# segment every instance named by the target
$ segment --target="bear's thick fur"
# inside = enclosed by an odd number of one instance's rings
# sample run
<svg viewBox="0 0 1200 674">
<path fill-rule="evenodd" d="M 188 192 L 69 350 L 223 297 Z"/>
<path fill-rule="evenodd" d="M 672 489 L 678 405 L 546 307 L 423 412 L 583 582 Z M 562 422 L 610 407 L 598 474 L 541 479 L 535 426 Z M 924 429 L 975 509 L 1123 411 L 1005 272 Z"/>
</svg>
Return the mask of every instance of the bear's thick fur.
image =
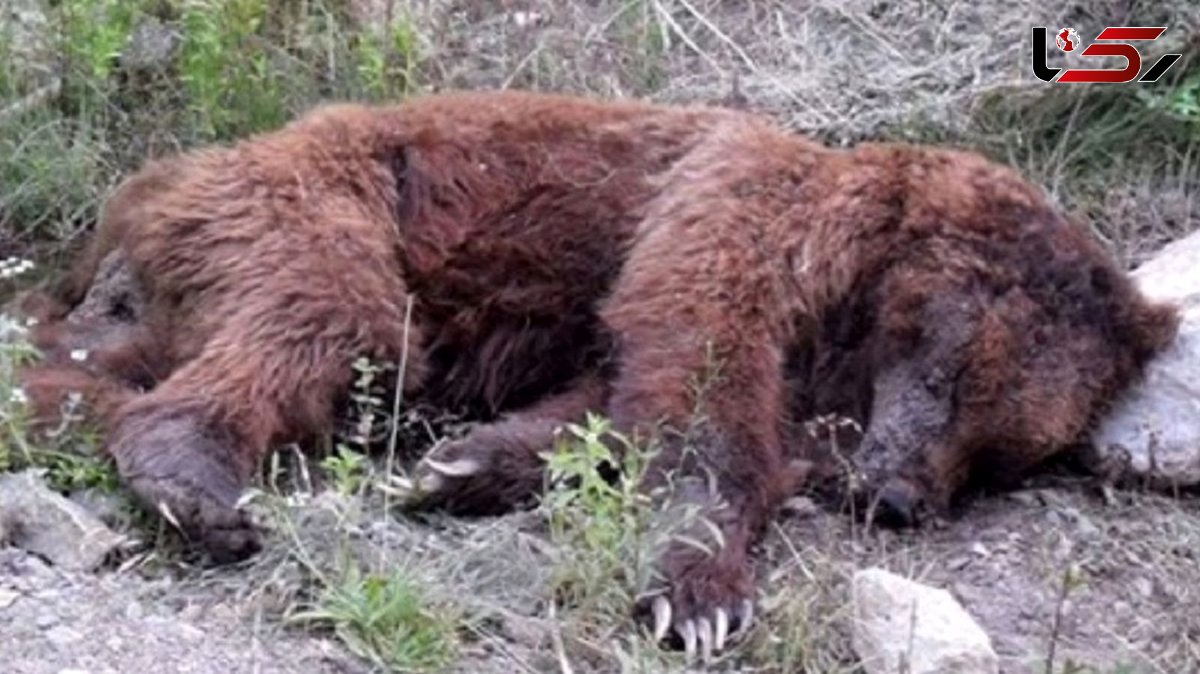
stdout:
<svg viewBox="0 0 1200 674">
<path fill-rule="evenodd" d="M 971 476 L 1009 479 L 1075 441 L 1096 413 L 1174 333 L 1174 311 L 1145 303 L 1100 246 L 1012 172 L 968 153 L 870 143 L 847 151 L 825 149 L 751 114 L 505 92 L 432 96 L 391 108 L 335 107 L 319 110 L 273 134 L 152 163 L 124 184 L 107 204 L 94 242 L 34 335 L 48 358 L 24 374 L 35 410 L 50 415 L 66 391 L 84 392 L 107 432 L 107 450 L 134 491 L 218 555 L 231 558 L 253 551 L 257 536 L 234 504 L 272 446 L 328 433 L 358 356 L 403 363 L 406 392 L 493 420 L 434 450 L 420 466 L 425 503 L 464 512 L 498 512 L 532 495 L 542 483 L 540 458 L 559 426 L 591 409 L 609 414 L 618 429 L 660 439 L 645 487 L 696 504 L 721 533 L 713 555 L 681 542 L 661 558 L 664 586 L 652 609 L 660 628 L 670 624 L 686 639 L 719 644 L 754 594 L 747 551 L 776 506 L 802 479 L 803 420 L 832 412 L 863 420 L 865 428 L 855 459 L 879 517 L 905 523 L 926 507 L 943 507 Z M 130 269 L 138 292 L 104 312 L 77 312 L 100 269 Z M 67 355 L 81 347 L 91 351 L 82 363 Z"/>
</svg>

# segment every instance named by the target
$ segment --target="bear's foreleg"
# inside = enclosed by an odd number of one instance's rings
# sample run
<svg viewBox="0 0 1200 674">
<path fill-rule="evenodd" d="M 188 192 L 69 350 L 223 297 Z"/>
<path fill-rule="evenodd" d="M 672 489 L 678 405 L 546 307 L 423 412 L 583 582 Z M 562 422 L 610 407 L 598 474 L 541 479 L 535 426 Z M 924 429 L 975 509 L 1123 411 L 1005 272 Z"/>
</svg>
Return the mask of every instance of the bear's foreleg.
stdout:
<svg viewBox="0 0 1200 674">
<path fill-rule="evenodd" d="M 795 482 L 782 453 L 780 430 L 785 404 L 783 378 L 786 312 L 778 303 L 776 266 L 764 263 L 757 247 L 741 238 L 752 235 L 757 224 L 707 209 L 696 218 L 716 217 L 718 221 L 689 222 L 685 219 L 663 221 L 634 251 L 602 315 L 619 343 L 619 374 L 613 382 L 609 408 L 615 427 L 657 447 L 642 486 L 661 506 L 664 531 L 671 540 L 658 558 L 659 585 L 648 589 L 638 607 L 660 639 L 672 631 L 688 652 L 706 654 L 722 648 L 730 631 L 750 624 L 755 589 L 748 551 Z"/>
<path fill-rule="evenodd" d="M 565 424 L 582 423 L 588 412 L 602 412 L 606 404 L 607 384 L 599 375 L 584 375 L 564 391 L 507 414 L 495 422 L 474 426 L 465 437 L 436 446 L 417 466 L 410 508 L 442 508 L 457 514 L 488 515 L 506 512 L 529 502 L 542 492 L 546 479 L 545 454 L 553 449 Z"/>
</svg>

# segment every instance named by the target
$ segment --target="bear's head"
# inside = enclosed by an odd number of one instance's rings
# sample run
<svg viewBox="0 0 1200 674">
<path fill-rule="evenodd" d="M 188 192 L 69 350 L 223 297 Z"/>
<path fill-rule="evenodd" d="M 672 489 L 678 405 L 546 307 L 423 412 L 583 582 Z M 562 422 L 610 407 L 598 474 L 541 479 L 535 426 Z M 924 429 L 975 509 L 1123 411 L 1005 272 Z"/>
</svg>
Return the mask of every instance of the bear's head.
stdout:
<svg viewBox="0 0 1200 674">
<path fill-rule="evenodd" d="M 1059 450 L 1082 439 L 1094 418 L 1139 374 L 1144 364 L 1171 341 L 1178 327 L 1175 309 L 1147 301 L 1106 252 L 1079 226 L 1048 214 L 1032 220 L 1005 236 L 965 236 L 957 239 L 931 238 L 913 247 L 885 272 L 879 287 L 879 312 L 872 344 L 874 387 L 869 422 L 858 454 L 876 520 L 886 524 L 911 525 L 923 507 L 944 508 L 968 481 L 1011 482 Z"/>
</svg>

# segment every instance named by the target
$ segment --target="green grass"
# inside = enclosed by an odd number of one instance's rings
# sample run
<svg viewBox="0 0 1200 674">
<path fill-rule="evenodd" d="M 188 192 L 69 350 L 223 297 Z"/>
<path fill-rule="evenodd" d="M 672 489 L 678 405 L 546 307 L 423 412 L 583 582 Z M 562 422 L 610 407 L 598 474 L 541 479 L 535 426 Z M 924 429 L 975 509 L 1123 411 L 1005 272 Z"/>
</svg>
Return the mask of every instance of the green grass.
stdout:
<svg viewBox="0 0 1200 674">
<path fill-rule="evenodd" d="M 225 142 L 277 127 L 320 102 L 332 100 L 391 101 L 420 89 L 421 37 L 401 14 L 390 27 L 355 28 L 343 0 L 35 0 L 48 24 L 36 41 L 8 21 L 0 22 L 0 250 L 30 250 L 39 243 L 58 248 L 70 242 L 93 221 L 99 202 L 119 179 L 149 157 L 212 142 Z M 156 60 L 137 55 L 154 52 L 155 36 L 167 46 Z"/>
<path fill-rule="evenodd" d="M 378 666 L 394 672 L 437 672 L 452 661 L 456 652 L 458 618 L 451 610 L 433 604 L 416 581 L 397 568 L 381 573 L 365 573 L 354 562 L 345 562 L 341 576 L 329 582 L 312 602 L 292 614 L 290 620 L 333 631 L 352 652 Z"/>
</svg>

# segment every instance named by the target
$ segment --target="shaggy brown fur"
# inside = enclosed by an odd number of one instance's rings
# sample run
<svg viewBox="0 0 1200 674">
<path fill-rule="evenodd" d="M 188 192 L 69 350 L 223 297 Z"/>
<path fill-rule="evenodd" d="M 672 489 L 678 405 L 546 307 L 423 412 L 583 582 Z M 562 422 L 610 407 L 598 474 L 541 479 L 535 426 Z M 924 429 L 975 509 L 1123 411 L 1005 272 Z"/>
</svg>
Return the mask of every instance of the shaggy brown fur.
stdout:
<svg viewBox="0 0 1200 674">
<path fill-rule="evenodd" d="M 85 390 L 109 432 L 107 448 L 134 490 L 223 557 L 252 551 L 256 535 L 233 505 L 272 445 L 327 432 L 357 356 L 407 363 L 404 387 L 432 401 L 499 418 L 434 451 L 423 472 L 433 503 L 464 512 L 502 511 L 534 493 L 542 482 L 539 458 L 558 426 L 589 409 L 607 411 L 620 429 L 661 438 L 646 488 L 698 504 L 723 535 L 715 556 L 681 543 L 660 560 L 676 629 L 735 613 L 753 593 L 747 549 L 801 476 L 788 462 L 796 422 L 819 413 L 845 413 L 868 422 L 857 460 L 884 514 L 899 522 L 912 521 L 922 504 L 942 507 L 976 470 L 1015 475 L 1078 438 L 1094 414 L 1174 334 L 1174 313 L 1141 300 L 1102 249 L 1013 173 L 969 154 L 895 145 L 864 145 L 848 152 L 825 149 L 743 113 L 514 94 L 433 96 L 394 108 L 335 107 L 317 112 L 274 134 L 151 164 L 116 193 L 63 306 L 77 305 L 103 261 L 122 258 L 141 288 L 134 316 L 71 317 L 48 324 L 38 339 L 51 358 L 27 373 L 38 410 L 52 410 L 64 389 Z M 90 363 L 74 364 L 60 354 L 89 338 L 96 353 Z"/>
</svg>

